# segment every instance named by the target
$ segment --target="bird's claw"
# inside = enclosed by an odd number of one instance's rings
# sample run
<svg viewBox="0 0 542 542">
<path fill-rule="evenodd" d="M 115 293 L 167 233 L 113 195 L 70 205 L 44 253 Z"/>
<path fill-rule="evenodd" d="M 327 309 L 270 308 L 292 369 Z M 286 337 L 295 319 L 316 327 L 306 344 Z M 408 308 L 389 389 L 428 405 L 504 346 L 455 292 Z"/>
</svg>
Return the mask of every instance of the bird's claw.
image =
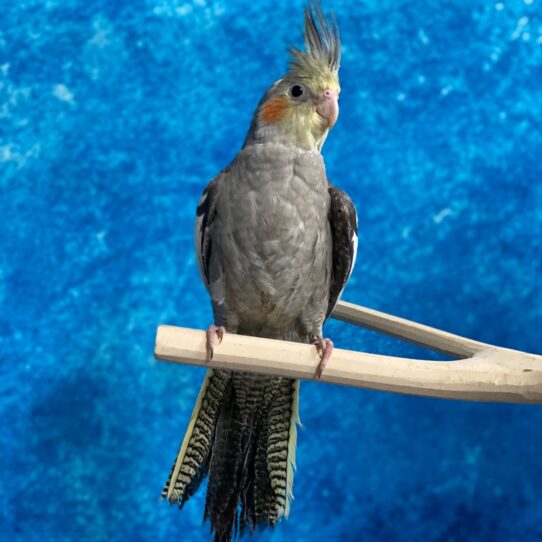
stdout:
<svg viewBox="0 0 542 542">
<path fill-rule="evenodd" d="M 210 325 L 206 333 L 206 341 L 207 357 L 207 361 L 212 361 L 214 353 L 214 349 L 216 345 L 221 343 L 225 335 L 226 331 L 224 326 L 218 326 L 214 325 Z"/>
<path fill-rule="evenodd" d="M 321 358 L 316 370 L 315 375 L 316 379 L 320 379 L 324 369 L 332 354 L 334 346 L 332 341 L 328 338 L 320 338 L 318 337 L 311 340 L 311 343 L 315 345 Z"/>
</svg>

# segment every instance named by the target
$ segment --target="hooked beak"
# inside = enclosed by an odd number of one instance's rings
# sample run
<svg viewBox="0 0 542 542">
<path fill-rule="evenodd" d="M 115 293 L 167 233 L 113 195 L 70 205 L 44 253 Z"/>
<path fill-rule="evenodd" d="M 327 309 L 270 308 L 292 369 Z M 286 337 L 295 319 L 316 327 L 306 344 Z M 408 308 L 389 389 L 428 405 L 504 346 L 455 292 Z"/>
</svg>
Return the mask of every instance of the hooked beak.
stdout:
<svg viewBox="0 0 542 542">
<path fill-rule="evenodd" d="M 327 89 L 314 100 L 316 107 L 316 111 L 321 117 L 327 121 L 327 129 L 333 127 L 337 120 L 339 111 L 338 100 L 338 92 Z"/>
</svg>

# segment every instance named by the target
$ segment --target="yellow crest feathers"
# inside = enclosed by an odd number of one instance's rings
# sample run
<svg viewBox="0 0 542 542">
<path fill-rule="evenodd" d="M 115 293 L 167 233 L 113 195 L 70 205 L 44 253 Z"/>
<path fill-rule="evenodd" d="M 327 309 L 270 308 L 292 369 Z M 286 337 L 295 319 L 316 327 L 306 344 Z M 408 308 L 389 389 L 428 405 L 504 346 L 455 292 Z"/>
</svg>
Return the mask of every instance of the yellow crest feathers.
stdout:
<svg viewBox="0 0 542 542">
<path fill-rule="evenodd" d="M 337 77 L 340 64 L 341 49 L 339 31 L 335 18 L 327 19 L 319 1 L 314 1 L 309 4 L 305 10 L 305 25 L 304 29 L 305 51 L 295 48 L 290 48 L 289 52 L 292 57 L 290 64 L 290 74 L 302 77 L 310 77 L 316 75 L 327 77 Z"/>
</svg>

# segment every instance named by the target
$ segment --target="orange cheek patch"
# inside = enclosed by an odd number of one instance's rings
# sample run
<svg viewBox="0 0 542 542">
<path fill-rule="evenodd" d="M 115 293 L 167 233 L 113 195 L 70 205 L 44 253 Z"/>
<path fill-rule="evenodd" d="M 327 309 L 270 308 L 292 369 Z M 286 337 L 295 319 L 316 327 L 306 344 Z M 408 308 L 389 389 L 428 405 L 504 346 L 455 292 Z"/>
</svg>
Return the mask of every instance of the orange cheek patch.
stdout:
<svg viewBox="0 0 542 542">
<path fill-rule="evenodd" d="M 279 96 L 268 101 L 262 108 L 260 114 L 262 121 L 269 124 L 278 122 L 283 118 L 286 113 L 287 108 L 288 104 L 288 98 L 285 96 Z"/>
</svg>

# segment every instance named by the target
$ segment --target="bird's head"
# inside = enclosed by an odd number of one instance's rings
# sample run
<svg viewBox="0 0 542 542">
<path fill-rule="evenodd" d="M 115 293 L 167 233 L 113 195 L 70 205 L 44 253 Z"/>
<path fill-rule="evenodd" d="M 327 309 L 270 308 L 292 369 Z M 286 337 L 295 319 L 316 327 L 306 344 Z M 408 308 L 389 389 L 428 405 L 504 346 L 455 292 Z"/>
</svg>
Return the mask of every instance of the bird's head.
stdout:
<svg viewBox="0 0 542 542">
<path fill-rule="evenodd" d="M 338 28 L 334 19 L 330 23 L 324 14 L 319 2 L 314 2 L 305 9 L 305 51 L 295 48 L 290 49 L 291 60 L 288 73 L 271 86 L 262 99 L 255 113 L 246 142 L 282 142 L 306 149 L 320 149 L 328 133 L 338 119 L 338 100 L 340 89 L 338 75 L 340 60 L 340 41 Z"/>
</svg>

